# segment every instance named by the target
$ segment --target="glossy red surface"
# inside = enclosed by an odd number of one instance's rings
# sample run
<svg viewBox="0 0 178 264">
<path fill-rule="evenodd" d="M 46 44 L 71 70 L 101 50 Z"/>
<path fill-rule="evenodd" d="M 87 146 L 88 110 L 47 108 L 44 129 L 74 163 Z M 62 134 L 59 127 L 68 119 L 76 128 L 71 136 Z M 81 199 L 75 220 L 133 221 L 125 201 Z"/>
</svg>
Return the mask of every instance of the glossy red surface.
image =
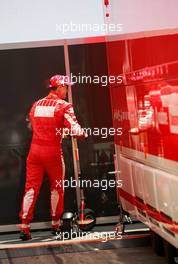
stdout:
<svg viewBox="0 0 178 264">
<path fill-rule="evenodd" d="M 114 137 L 116 144 L 138 150 L 147 153 L 173 160 L 178 161 L 178 45 L 178 35 L 170 35 L 166 36 L 159 36 L 125 41 L 118 41 L 107 43 L 107 50 L 109 69 L 109 75 L 118 75 L 122 74 L 123 78 L 123 83 L 110 85 L 114 127 L 123 127 L 123 135 Z"/>
</svg>

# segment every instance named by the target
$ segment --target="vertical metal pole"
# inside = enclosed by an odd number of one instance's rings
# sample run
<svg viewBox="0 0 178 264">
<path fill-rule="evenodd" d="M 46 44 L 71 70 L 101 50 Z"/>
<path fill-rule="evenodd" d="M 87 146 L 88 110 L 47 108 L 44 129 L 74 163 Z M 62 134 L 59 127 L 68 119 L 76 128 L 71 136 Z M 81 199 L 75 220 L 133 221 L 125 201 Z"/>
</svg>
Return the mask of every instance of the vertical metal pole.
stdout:
<svg viewBox="0 0 178 264">
<path fill-rule="evenodd" d="M 80 195 L 79 180 L 80 166 L 79 161 L 78 150 L 77 141 L 76 139 L 72 137 L 72 148 L 73 156 L 74 172 L 74 176 L 77 184 L 76 191 L 77 203 L 78 211 L 80 208 Z M 64 47 L 64 55 L 65 61 L 66 75 L 69 76 L 70 76 L 70 67 L 69 56 L 68 45 L 66 41 L 65 40 Z M 72 95 L 72 91 L 71 86 L 69 86 L 68 93 L 68 98 L 70 103 L 73 103 Z"/>
</svg>

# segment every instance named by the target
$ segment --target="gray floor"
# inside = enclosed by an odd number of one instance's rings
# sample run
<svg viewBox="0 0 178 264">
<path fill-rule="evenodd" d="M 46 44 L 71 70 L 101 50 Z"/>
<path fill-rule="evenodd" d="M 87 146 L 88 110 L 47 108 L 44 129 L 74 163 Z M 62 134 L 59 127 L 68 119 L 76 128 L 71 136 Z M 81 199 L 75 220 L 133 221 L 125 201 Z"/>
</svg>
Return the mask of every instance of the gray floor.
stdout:
<svg viewBox="0 0 178 264">
<path fill-rule="evenodd" d="M 50 264 L 66 264 L 70 263 L 83 264 L 83 263 L 88 264 L 93 264 L 93 263 L 97 264 L 101 263 L 102 264 L 110 264 L 108 263 L 117 264 L 156 264 L 166 264 L 165 260 L 161 257 L 157 257 L 152 251 L 151 247 L 138 247 L 136 248 L 123 248 L 112 250 L 101 250 L 90 252 L 62 253 L 58 254 L 44 255 L 29 257 L 25 257 L 4 259 L 0 259 L 0 263 L 5 264 L 25 264 L 23 263 L 30 264 L 36 263 L 43 264 L 45 263 Z"/>
<path fill-rule="evenodd" d="M 33 239 L 28 242 L 22 242 L 19 238 L 19 233 L 12 233 L 0 234 L 0 249 L 7 248 L 13 248 L 13 247 L 22 245 L 22 246 L 27 244 L 48 243 L 55 244 L 57 238 L 52 236 L 50 231 L 42 230 L 44 231 L 37 231 L 33 232 L 32 230 L 32 237 Z M 97 225 L 99 226 L 95 226 L 90 233 L 97 233 L 99 234 L 109 232 L 114 232 L 115 228 L 116 225 Z M 127 225 L 125 229 L 126 230 L 129 232 L 129 231 L 138 230 L 149 230 L 144 224 L 140 223 L 133 223 L 135 224 Z"/>
<path fill-rule="evenodd" d="M 21 242 L 18 238 L 18 234 L 8 234 L 0 235 L 0 264 L 8 264 L 25 263 L 30 264 L 34 263 L 39 264 L 45 263 L 49 264 L 76 263 L 90 263 L 99 264 L 97 263 L 106 264 L 104 263 L 131 264 L 164 264 L 166 263 L 164 258 L 156 256 L 150 245 L 150 237 L 148 232 L 141 235 L 137 234 L 123 236 L 123 239 L 119 239 L 109 240 L 104 243 L 100 241 L 95 241 L 91 240 L 90 242 L 78 241 L 79 242 L 69 240 L 65 243 L 57 241 L 50 233 L 49 231 L 41 231 L 39 232 L 32 232 L 33 238 L 30 242 Z M 112 231 L 114 230 L 114 226 L 96 226 L 92 232 L 101 232 Z M 144 226 L 140 226 L 140 224 L 129 225 L 129 229 L 135 229 L 144 228 Z"/>
</svg>

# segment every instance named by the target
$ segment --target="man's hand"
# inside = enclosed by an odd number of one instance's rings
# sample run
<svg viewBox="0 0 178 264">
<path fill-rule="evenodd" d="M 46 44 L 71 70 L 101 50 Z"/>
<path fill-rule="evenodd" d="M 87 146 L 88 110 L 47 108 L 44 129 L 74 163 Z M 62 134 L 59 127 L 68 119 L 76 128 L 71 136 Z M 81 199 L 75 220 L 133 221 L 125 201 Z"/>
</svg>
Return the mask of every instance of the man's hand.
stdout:
<svg viewBox="0 0 178 264">
<path fill-rule="evenodd" d="M 83 141 L 88 139 L 88 134 L 84 132 L 85 133 L 81 135 L 76 137 L 78 139 Z"/>
</svg>

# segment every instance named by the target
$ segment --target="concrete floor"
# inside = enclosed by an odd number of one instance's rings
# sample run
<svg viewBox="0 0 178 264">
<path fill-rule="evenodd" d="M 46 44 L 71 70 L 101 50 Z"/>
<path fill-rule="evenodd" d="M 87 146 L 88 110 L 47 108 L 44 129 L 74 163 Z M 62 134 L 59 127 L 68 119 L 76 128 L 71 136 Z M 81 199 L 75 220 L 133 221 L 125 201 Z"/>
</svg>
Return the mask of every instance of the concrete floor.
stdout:
<svg viewBox="0 0 178 264">
<path fill-rule="evenodd" d="M 104 244 L 101 240 L 95 241 L 94 240 L 88 241 L 75 241 L 69 240 L 64 242 L 58 241 L 53 237 L 51 235 L 49 231 L 40 231 L 36 232 L 32 232 L 33 238 L 30 242 L 23 242 L 18 239 L 18 234 L 0 234 L 0 264 L 39 264 L 74 264 L 72 263 L 81 264 L 99 264 L 99 263 L 103 264 L 107 263 L 118 264 L 165 264 L 165 258 L 156 256 L 150 245 L 150 236 L 148 231 L 142 234 L 124 235 L 122 239 L 107 240 Z M 114 230 L 114 226 L 96 226 L 92 232 L 97 232 L 101 233 L 105 231 L 109 232 Z M 130 230 L 141 228 L 137 223 L 133 225 L 129 225 Z"/>
<path fill-rule="evenodd" d="M 36 263 L 37 264 L 69 264 L 67 263 L 76 264 L 94 264 L 92 263 L 99 264 L 110 264 L 108 263 L 117 264 L 156 264 L 164 264 L 166 263 L 164 258 L 156 256 L 152 251 L 151 247 L 139 247 L 135 248 L 123 248 L 111 250 L 98 250 L 90 252 L 63 253 L 57 254 L 45 255 L 26 257 L 19 257 L 11 259 L 0 259 L 0 264 L 32 264 Z"/>
</svg>

